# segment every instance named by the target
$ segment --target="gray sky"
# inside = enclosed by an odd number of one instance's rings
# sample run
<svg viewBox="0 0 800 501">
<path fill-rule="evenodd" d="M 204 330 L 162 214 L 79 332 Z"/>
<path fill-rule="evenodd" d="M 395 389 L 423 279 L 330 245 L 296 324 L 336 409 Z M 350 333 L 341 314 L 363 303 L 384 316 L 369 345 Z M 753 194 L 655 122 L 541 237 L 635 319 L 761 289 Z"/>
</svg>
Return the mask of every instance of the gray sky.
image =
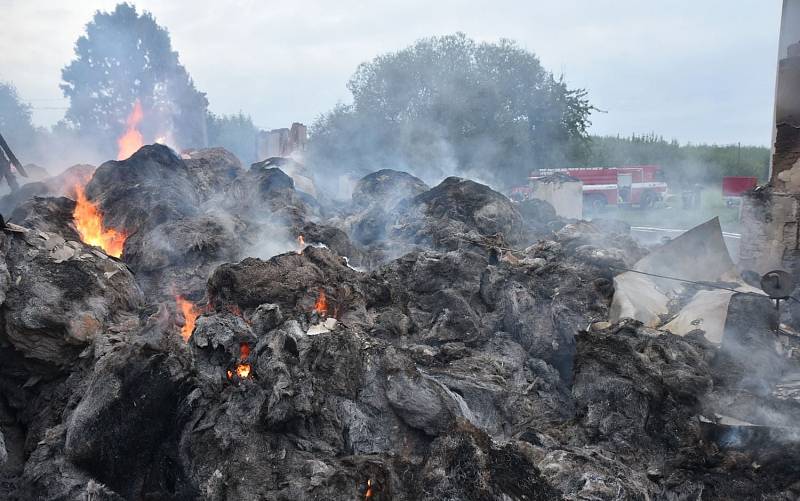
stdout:
<svg viewBox="0 0 800 501">
<path fill-rule="evenodd" d="M 248 112 L 257 124 L 266 128 L 284 127 L 295 121 L 310 123 L 320 113 L 349 98 L 345 83 L 358 64 L 380 53 L 401 48 L 422 37 L 462 31 L 478 40 L 514 39 L 538 55 L 545 67 L 557 74 L 563 72 L 571 86 L 588 88 L 591 103 L 609 113 L 593 115 L 593 134 L 623 134 L 653 132 L 682 141 L 768 145 L 771 133 L 780 7 L 780 0 L 677 0 L 649 2 L 639 0 L 481 1 L 428 0 L 370 1 L 140 0 L 132 3 L 153 13 L 159 23 L 169 29 L 175 50 L 216 113 Z M 36 124 L 50 125 L 62 117 L 66 105 L 59 90 L 60 70 L 72 57 L 73 45 L 96 9 L 111 10 L 117 1 L 91 0 L 0 0 L 4 23 L 0 35 L 0 79 L 15 83 L 22 97 L 34 104 Z"/>
</svg>

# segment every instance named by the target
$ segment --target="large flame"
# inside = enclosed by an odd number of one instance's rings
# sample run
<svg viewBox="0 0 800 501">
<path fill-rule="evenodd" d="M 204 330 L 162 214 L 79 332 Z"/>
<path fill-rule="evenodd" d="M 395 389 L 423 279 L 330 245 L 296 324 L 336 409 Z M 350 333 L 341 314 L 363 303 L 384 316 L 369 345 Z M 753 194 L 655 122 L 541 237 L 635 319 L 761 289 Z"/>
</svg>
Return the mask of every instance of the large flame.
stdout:
<svg viewBox="0 0 800 501">
<path fill-rule="evenodd" d="M 143 117 L 143 110 L 140 102 L 137 98 L 131 113 L 126 120 L 126 129 L 123 135 L 119 137 L 117 141 L 118 145 L 118 151 L 117 160 L 124 160 L 128 158 L 144 145 L 143 137 L 137 128 Z"/>
<path fill-rule="evenodd" d="M 176 302 L 182 313 L 184 318 L 184 324 L 181 330 L 181 335 L 184 341 L 188 341 L 191 336 L 195 326 L 196 320 L 200 313 L 200 311 L 195 304 L 179 295 L 176 295 Z"/>
<path fill-rule="evenodd" d="M 106 229 L 103 224 L 103 217 L 96 205 L 87 199 L 82 185 L 75 185 L 76 199 L 76 206 L 73 213 L 73 217 L 76 228 L 84 243 L 102 248 L 108 255 L 119 258 L 122 253 L 126 236 L 125 234 L 114 229 L 110 228 Z"/>
</svg>

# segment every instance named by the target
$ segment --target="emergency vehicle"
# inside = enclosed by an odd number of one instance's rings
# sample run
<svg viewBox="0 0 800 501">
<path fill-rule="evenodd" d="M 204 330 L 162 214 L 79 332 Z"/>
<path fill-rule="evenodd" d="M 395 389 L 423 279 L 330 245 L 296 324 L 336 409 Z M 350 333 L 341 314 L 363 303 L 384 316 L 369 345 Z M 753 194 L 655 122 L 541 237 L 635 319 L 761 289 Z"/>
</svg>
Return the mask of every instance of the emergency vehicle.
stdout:
<svg viewBox="0 0 800 501">
<path fill-rule="evenodd" d="M 609 205 L 636 205 L 642 208 L 651 208 L 656 203 L 661 200 L 667 191 L 667 185 L 663 180 L 661 169 L 659 165 L 641 165 L 637 166 L 539 169 L 532 172 L 529 178 L 531 184 L 542 177 L 557 173 L 563 173 L 582 181 L 584 207 L 597 210 Z M 512 188 L 512 198 L 524 198 L 532 191 L 527 187 Z"/>
<path fill-rule="evenodd" d="M 742 196 L 748 191 L 756 187 L 758 181 L 756 177 L 746 176 L 725 176 L 722 180 L 722 190 L 724 199 L 728 207 L 734 207 L 740 205 Z"/>
</svg>

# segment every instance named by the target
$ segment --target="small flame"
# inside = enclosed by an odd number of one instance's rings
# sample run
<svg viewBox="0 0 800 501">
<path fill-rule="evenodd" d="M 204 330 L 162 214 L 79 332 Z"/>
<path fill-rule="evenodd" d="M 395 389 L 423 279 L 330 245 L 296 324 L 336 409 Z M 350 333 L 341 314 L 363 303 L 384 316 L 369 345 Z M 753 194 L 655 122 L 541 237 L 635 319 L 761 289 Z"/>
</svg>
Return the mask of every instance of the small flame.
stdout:
<svg viewBox="0 0 800 501">
<path fill-rule="evenodd" d="M 371 479 L 367 479 L 367 489 L 364 495 L 365 499 L 369 499 L 373 497 L 374 494 L 372 486 L 373 484 Z"/>
<path fill-rule="evenodd" d="M 241 379 L 245 379 L 249 377 L 251 368 L 251 364 L 238 364 L 236 368 L 236 372 L 237 376 Z"/>
<path fill-rule="evenodd" d="M 180 308 L 184 318 L 184 324 L 181 330 L 181 336 L 184 341 L 188 341 L 192 334 L 195 326 L 196 320 L 200 313 L 200 311 L 195 304 L 179 295 L 176 295 L 176 301 L 179 308 Z"/>
<path fill-rule="evenodd" d="M 77 231 L 84 243 L 102 248 L 108 255 L 119 258 L 122 254 L 126 235 L 111 228 L 105 229 L 103 222 L 103 217 L 96 204 L 88 200 L 85 194 L 83 186 L 75 184 L 76 202 L 73 217 Z"/>
<path fill-rule="evenodd" d="M 143 117 L 143 110 L 140 102 L 137 98 L 131 113 L 126 120 L 126 129 L 122 136 L 117 139 L 118 147 L 118 151 L 117 160 L 124 160 L 128 158 L 144 145 L 143 137 L 137 128 Z"/>
<path fill-rule="evenodd" d="M 240 379 L 246 379 L 250 377 L 251 371 L 251 364 L 247 363 L 250 355 L 250 348 L 248 343 L 241 343 L 240 346 L 239 362 L 236 366 L 234 370 L 226 370 L 227 379 L 232 380 L 235 374 Z"/>
<path fill-rule="evenodd" d="M 326 316 L 328 308 L 327 303 L 327 299 L 324 291 L 321 287 L 319 290 L 319 294 L 314 306 L 314 311 L 321 315 Z"/>
<path fill-rule="evenodd" d="M 306 245 L 303 235 L 299 235 L 297 238 L 298 246 L 297 254 L 302 254 L 303 249 L 307 246 Z"/>
</svg>

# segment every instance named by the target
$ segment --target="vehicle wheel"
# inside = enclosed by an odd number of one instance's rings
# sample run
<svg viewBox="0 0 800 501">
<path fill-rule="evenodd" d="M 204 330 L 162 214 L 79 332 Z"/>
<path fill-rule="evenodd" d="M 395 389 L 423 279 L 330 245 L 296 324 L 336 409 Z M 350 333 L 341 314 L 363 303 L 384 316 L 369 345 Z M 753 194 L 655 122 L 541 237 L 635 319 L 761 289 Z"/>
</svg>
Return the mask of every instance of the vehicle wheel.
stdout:
<svg viewBox="0 0 800 501">
<path fill-rule="evenodd" d="M 599 196 L 593 196 L 588 198 L 589 209 L 594 212 L 598 212 L 603 210 L 607 205 L 607 201 L 605 197 Z"/>
<path fill-rule="evenodd" d="M 640 209 L 650 209 L 654 207 L 656 202 L 656 197 L 654 193 L 647 191 L 641 195 L 640 202 Z"/>
</svg>

